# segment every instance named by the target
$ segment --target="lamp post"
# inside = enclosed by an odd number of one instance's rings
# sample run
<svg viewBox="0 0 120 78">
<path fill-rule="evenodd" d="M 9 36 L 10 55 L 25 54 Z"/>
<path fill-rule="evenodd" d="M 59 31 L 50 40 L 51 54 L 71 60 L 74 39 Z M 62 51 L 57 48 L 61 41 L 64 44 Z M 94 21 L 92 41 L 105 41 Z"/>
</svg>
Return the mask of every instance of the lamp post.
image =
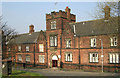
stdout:
<svg viewBox="0 0 120 78">
<path fill-rule="evenodd" d="M 103 56 L 104 58 L 103 51 L 103 43 L 102 39 L 100 39 L 101 43 L 101 47 L 102 53 L 101 52 L 102 64 L 102 69 L 101 69 L 103 73 Z"/>
</svg>

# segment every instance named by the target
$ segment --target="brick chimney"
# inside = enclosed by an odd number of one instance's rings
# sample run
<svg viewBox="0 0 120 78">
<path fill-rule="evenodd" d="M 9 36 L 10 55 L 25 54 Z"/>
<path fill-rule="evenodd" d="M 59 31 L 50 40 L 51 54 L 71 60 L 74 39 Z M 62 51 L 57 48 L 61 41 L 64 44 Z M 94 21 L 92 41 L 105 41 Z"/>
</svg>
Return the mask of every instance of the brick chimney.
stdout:
<svg viewBox="0 0 120 78">
<path fill-rule="evenodd" d="M 67 19 L 70 20 L 70 10 L 72 9 L 68 8 L 68 5 L 65 10 L 65 11 L 67 14 Z"/>
<path fill-rule="evenodd" d="M 30 25 L 29 28 L 29 32 L 30 34 L 34 32 L 34 25 Z"/>
<path fill-rule="evenodd" d="M 104 9 L 105 15 L 105 20 L 108 20 L 110 16 L 110 8 L 107 4 L 107 7 L 106 5 Z"/>
</svg>

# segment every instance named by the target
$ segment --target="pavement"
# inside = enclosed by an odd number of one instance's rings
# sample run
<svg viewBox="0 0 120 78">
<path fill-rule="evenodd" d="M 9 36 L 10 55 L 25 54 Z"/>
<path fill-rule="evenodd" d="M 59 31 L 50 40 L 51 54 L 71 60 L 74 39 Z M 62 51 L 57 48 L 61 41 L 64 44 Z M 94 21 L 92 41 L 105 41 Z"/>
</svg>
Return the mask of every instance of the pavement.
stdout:
<svg viewBox="0 0 120 78">
<path fill-rule="evenodd" d="M 33 69 L 27 68 L 26 69 L 20 68 L 16 68 L 16 70 L 20 70 L 25 71 L 33 72 L 42 74 L 44 76 L 120 76 L 120 73 L 104 72 L 103 73 L 101 72 L 86 72 L 78 70 L 71 71 L 61 70 L 57 68 L 51 68 L 41 69 L 31 68 Z M 14 67 L 13 70 L 15 69 Z"/>
</svg>

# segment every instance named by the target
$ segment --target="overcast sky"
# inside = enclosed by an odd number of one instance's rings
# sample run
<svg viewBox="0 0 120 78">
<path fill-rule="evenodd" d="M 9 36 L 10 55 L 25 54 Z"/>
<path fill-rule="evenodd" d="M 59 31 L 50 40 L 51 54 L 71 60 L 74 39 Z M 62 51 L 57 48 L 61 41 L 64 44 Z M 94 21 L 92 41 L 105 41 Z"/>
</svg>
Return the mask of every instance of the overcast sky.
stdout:
<svg viewBox="0 0 120 78">
<path fill-rule="evenodd" d="M 3 2 L 2 5 L 2 11 L 3 21 L 8 23 L 7 24 L 11 27 L 11 28 L 16 29 L 17 32 L 20 33 L 28 33 L 29 29 L 28 30 L 29 26 L 29 25 L 33 24 L 35 27 L 35 31 L 46 30 L 46 13 L 49 13 L 53 11 L 57 11 L 62 10 L 64 11 L 67 5 L 71 10 L 71 14 L 72 13 L 76 15 L 76 22 L 85 21 L 95 19 L 91 16 L 93 16 L 95 9 L 97 3 L 95 2 L 58 2 L 55 7 L 55 2 Z"/>
</svg>

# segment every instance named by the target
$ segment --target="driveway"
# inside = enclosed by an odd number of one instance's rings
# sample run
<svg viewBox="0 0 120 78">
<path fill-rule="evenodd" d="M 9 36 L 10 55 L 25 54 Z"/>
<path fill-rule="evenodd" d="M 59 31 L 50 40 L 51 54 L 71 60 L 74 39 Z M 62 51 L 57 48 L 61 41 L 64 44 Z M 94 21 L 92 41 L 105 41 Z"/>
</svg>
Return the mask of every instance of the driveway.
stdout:
<svg viewBox="0 0 120 78">
<path fill-rule="evenodd" d="M 25 68 L 27 69 L 20 68 L 16 68 L 16 70 L 20 70 L 32 72 L 39 73 L 45 76 L 120 76 L 120 73 L 114 73 L 102 72 L 104 73 L 100 72 L 88 72 L 78 71 L 74 70 L 76 71 L 65 71 L 58 69 L 49 68 L 43 69 L 35 69 Z M 14 69 L 14 68 L 13 67 L 13 69 Z"/>
</svg>

